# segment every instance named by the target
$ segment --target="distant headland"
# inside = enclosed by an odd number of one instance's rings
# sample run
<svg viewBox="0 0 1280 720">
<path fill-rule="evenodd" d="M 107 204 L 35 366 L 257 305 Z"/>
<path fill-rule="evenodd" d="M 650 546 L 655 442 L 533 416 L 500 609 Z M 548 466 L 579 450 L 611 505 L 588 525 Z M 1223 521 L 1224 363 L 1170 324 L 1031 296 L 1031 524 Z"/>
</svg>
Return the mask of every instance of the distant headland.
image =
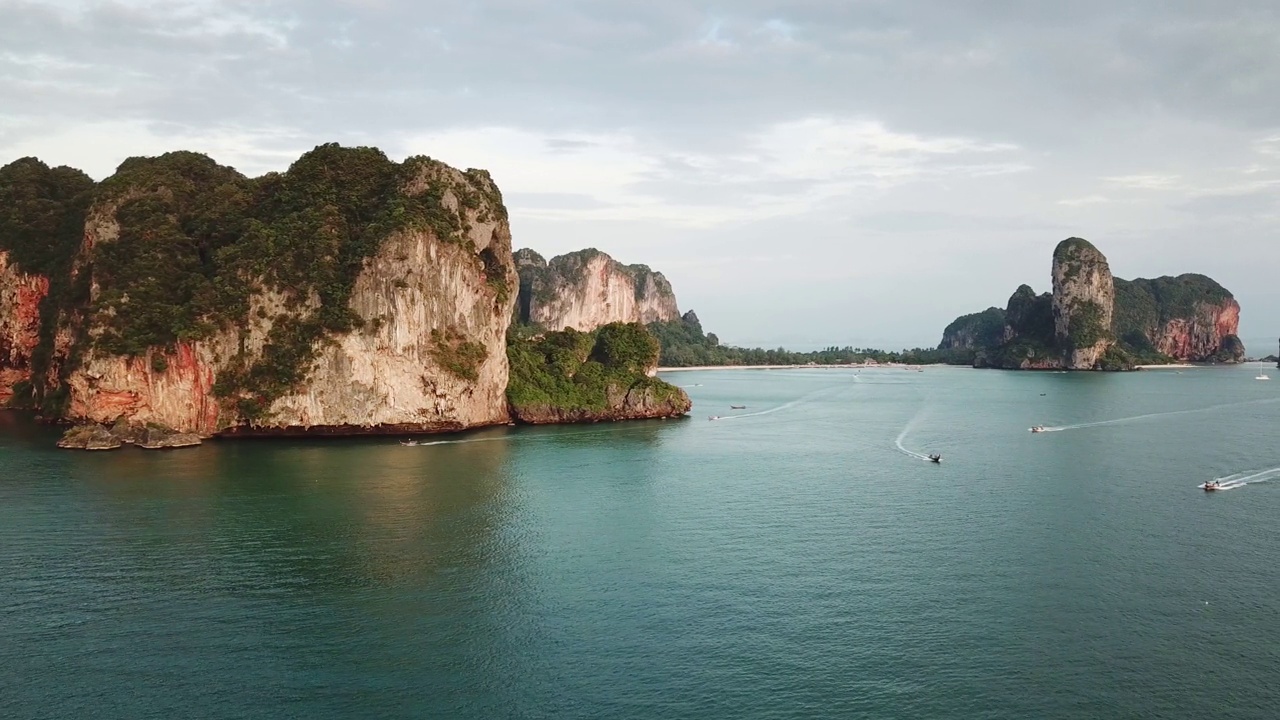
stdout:
<svg viewBox="0 0 1280 720">
<path fill-rule="evenodd" d="M 1069 238 L 1056 245 L 1051 266 L 1052 293 L 1036 294 L 1029 285 L 1021 285 L 1009 299 L 1005 309 L 995 307 L 959 318 L 946 327 L 939 349 L 953 355 L 953 360 L 968 359 L 976 367 L 1017 369 L 1124 370 L 1145 364 L 1184 362 L 1234 363 L 1244 359 L 1244 347 L 1237 335 L 1240 307 L 1230 292 L 1205 275 L 1192 274 L 1129 281 L 1113 277 L 1105 256 L 1092 244 L 1082 238 Z"/>
</svg>

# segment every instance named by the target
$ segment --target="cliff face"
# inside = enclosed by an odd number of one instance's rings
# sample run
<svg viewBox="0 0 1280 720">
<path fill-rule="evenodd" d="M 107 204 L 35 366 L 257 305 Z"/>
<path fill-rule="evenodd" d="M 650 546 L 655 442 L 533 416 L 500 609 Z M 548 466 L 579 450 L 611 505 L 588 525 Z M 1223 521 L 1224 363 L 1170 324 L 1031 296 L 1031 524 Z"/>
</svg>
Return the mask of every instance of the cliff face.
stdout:
<svg viewBox="0 0 1280 720">
<path fill-rule="evenodd" d="M 141 426 L 148 424 L 201 435 L 322 433 L 432 432 L 509 422 L 505 337 L 517 294 L 508 223 L 500 194 L 486 172 L 457 170 L 424 157 L 393 164 L 378 151 L 321 146 L 284 172 L 252 181 L 190 152 L 130 161 L 94 191 L 94 203 L 83 217 L 83 239 L 69 264 L 67 286 L 83 288 L 86 297 L 64 303 L 50 341 L 54 360 L 44 381 L 43 410 L 72 422 Z M 0 267 L 0 335 L 6 338 L 6 383 L 32 347 L 32 312 L 46 286 Z"/>
<path fill-rule="evenodd" d="M 1225 288 L 1204 275 L 1185 274 L 1180 276 L 1128 281 L 1116 279 L 1117 309 L 1114 325 L 1115 335 L 1123 343 L 1150 349 L 1177 360 L 1235 362 L 1242 360 L 1244 355 L 1243 346 L 1238 340 L 1240 305 Z"/>
<path fill-rule="evenodd" d="M 1089 242 L 1079 238 L 1071 238 L 1061 242 L 1055 250 L 1052 265 L 1054 333 L 1055 340 L 1063 350 L 1064 366 L 1069 369 L 1094 369 L 1113 342 L 1110 333 L 1115 293 L 1112 275 L 1105 257 Z"/>
<path fill-rule="evenodd" d="M 261 360 L 274 328 L 294 323 L 314 309 L 308 306 L 290 309 L 283 294 L 266 290 L 252 297 L 249 327 L 225 330 L 204 341 L 178 343 L 174 349 L 153 349 L 145 356 L 129 357 L 92 351 L 69 377 L 70 405 L 65 418 L 79 422 L 113 423 L 120 418 L 201 434 L 345 434 L 446 431 L 507 422 L 505 334 L 511 313 L 511 300 L 498 298 L 477 265 L 477 253 L 424 232 L 402 232 L 389 239 L 358 276 L 349 304 L 359 321 L 355 330 L 313 342 L 314 355 L 302 384 L 272 401 L 260 417 L 248 418 L 217 391 L 218 378 Z M 477 224 L 469 238 L 479 250 L 510 248 L 506 225 Z M 473 368 L 449 369 L 454 356 L 469 350 L 478 360 Z"/>
<path fill-rule="evenodd" d="M 69 297 L 73 290 L 66 283 L 68 265 L 83 234 L 84 208 L 94 181 L 82 172 L 66 167 L 50 167 L 34 158 L 23 158 L 0 168 L 0 406 L 30 404 L 36 386 L 48 371 L 52 345 L 52 312 L 46 312 L 42 319 L 42 308 L 53 311 L 49 301 Z"/>
<path fill-rule="evenodd" d="M 523 250 L 517 252 L 516 264 L 520 274 L 520 317 L 523 322 L 536 324 L 550 330 L 574 329 L 588 331 L 613 322 L 631 322 L 648 323 L 673 320 L 679 317 L 676 299 L 670 284 L 663 275 L 643 265 L 622 265 L 606 254 L 593 248 L 552 258 L 548 263 L 533 251 Z"/>
<path fill-rule="evenodd" d="M 49 291 L 49 279 L 41 275 L 24 273 L 9 261 L 9 252 L 0 251 L 0 407 L 7 406 L 12 399 L 15 383 L 29 382 L 32 370 L 32 357 L 39 342 L 40 318 L 40 305 Z"/>
<path fill-rule="evenodd" d="M 1004 332 L 998 339 L 988 326 L 994 324 L 994 308 L 977 315 L 963 316 L 949 326 L 940 349 L 949 349 L 965 342 L 975 349 L 975 366 L 1015 369 L 1126 369 L 1138 363 L 1181 361 L 1235 362 L 1243 359 L 1244 349 L 1237 336 L 1240 307 L 1225 288 L 1205 276 L 1192 274 L 1130 281 L 1112 277 L 1105 257 L 1089 242 L 1073 237 L 1056 246 L 1052 268 L 1053 292 L 1039 295 L 1023 284 L 1010 298 L 1004 316 Z"/>
</svg>

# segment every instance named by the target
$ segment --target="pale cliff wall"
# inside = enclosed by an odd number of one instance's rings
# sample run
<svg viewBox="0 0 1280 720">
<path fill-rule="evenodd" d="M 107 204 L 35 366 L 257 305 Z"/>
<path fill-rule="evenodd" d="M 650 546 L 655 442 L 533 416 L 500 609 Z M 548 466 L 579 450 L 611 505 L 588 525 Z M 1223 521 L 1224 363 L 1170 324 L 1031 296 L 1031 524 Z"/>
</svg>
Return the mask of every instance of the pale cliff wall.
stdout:
<svg viewBox="0 0 1280 720">
<path fill-rule="evenodd" d="M 516 263 L 520 271 L 521 295 L 519 305 L 523 321 L 537 324 L 550 330 L 573 328 L 580 331 L 589 331 L 613 322 L 637 322 L 645 324 L 677 319 L 680 315 L 672 287 L 663 275 L 643 265 L 623 265 L 599 250 L 589 249 L 556 257 L 547 263 L 535 253 L 525 250 L 518 251 Z"/>
<path fill-rule="evenodd" d="M 40 275 L 24 273 L 10 261 L 9 253 L 0 250 L 0 407 L 6 406 L 12 400 L 14 383 L 30 380 L 32 355 L 39 341 L 40 319 L 39 305 L 49 291 L 49 279 Z"/>
<path fill-rule="evenodd" d="M 512 265 L 509 226 L 492 181 L 434 163 L 423 170 L 436 180 L 477 192 L 482 199 L 475 207 L 463 207 L 452 189 L 444 193 L 443 204 L 462 218 L 463 238 L 445 241 L 428 229 L 394 231 L 364 263 L 350 296 L 349 307 L 360 321 L 354 330 L 321 338 L 302 384 L 272 401 L 260 417 L 245 418 L 236 410 L 238 397 L 219 397 L 215 388 L 219 378 L 261 357 L 276 324 L 307 318 L 317 301 L 288 302 L 285 294 L 259 286 L 252 298 L 247 320 L 200 340 L 177 343 L 173 349 L 152 348 L 144 355 L 129 357 L 89 349 L 67 379 L 71 397 L 65 418 L 74 421 L 152 423 L 205 436 L 220 434 L 423 432 L 451 430 L 508 422 L 505 336 L 515 300 L 516 276 Z M 111 205 L 100 205 L 89 214 L 81 257 L 90 257 L 95 248 L 118 239 L 121 231 Z M 461 345 L 470 351 L 473 361 L 445 367 Z M 109 318 L 90 318 L 86 335 L 96 338 Z M 70 355 L 72 330 L 63 330 L 59 344 L 63 355 Z M 401 190 L 410 194 L 421 189 L 410 183 Z"/>
</svg>

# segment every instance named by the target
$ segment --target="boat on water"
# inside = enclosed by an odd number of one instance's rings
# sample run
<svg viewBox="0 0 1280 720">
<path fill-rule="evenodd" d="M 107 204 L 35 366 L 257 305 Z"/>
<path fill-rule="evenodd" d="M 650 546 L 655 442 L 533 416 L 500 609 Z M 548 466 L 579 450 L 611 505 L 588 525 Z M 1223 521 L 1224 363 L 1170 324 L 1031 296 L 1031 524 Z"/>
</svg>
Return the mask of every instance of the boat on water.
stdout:
<svg viewBox="0 0 1280 720">
<path fill-rule="evenodd" d="M 399 443 L 404 446 L 416 446 L 420 443 L 416 440 L 411 440 L 405 441 L 403 440 Z"/>
<path fill-rule="evenodd" d="M 1255 380 L 1265 381 L 1271 379 L 1264 373 L 1260 373 L 1259 375 L 1255 377 Z"/>
<path fill-rule="evenodd" d="M 1220 483 L 1216 482 L 1207 482 L 1202 486 L 1205 492 L 1209 492 L 1216 491 L 1220 489 Z"/>
<path fill-rule="evenodd" d="M 940 464 L 941 460 L 941 454 L 931 454 L 927 457 L 931 462 L 936 464 Z"/>
<path fill-rule="evenodd" d="M 1030 432 L 1035 433 L 1040 433 L 1045 432 L 1045 427 L 1036 425 L 1030 428 Z"/>
<path fill-rule="evenodd" d="M 731 404 L 730 409 L 746 409 L 747 406 L 743 405 L 732 405 Z"/>
<path fill-rule="evenodd" d="M 707 418 L 711 421 L 713 421 L 721 419 L 721 417 L 719 416 L 714 416 L 714 415 Z"/>
</svg>

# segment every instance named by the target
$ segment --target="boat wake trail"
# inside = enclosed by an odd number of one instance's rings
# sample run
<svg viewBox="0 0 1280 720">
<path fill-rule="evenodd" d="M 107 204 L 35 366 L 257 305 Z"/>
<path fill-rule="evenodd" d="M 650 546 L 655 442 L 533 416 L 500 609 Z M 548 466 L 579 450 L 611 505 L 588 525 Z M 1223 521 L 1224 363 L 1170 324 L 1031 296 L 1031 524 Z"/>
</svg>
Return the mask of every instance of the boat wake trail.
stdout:
<svg viewBox="0 0 1280 720">
<path fill-rule="evenodd" d="M 1268 481 L 1280 478 L 1280 467 L 1264 470 L 1238 473 L 1213 479 L 1211 482 L 1217 483 L 1217 490 L 1226 490 L 1237 489 L 1244 486 Z M 1204 488 L 1208 483 L 1201 483 L 1197 488 Z"/>
<path fill-rule="evenodd" d="M 906 425 L 895 440 L 895 446 L 901 452 L 911 457 L 925 461 L 930 461 L 930 458 L 925 454 L 913 451 L 906 448 L 903 443 L 906 437 L 913 428 L 926 414 L 925 410 L 921 410 Z"/>
<path fill-rule="evenodd" d="M 1269 398 L 1263 399 L 1221 404 L 1200 408 L 1153 413 L 1101 421 L 1071 424 L 1056 426 L 1045 426 L 1042 432 L 1054 432 L 1115 425 L 1153 418 L 1208 412 L 1223 409 L 1250 405 L 1271 404 L 1280 402 L 1280 398 Z"/>
<path fill-rule="evenodd" d="M 775 407 L 760 411 L 733 415 L 720 416 L 718 420 L 732 420 L 763 416 L 768 415 L 792 408 L 805 402 L 814 397 L 831 392 L 827 388 L 804 396 Z"/>
</svg>

